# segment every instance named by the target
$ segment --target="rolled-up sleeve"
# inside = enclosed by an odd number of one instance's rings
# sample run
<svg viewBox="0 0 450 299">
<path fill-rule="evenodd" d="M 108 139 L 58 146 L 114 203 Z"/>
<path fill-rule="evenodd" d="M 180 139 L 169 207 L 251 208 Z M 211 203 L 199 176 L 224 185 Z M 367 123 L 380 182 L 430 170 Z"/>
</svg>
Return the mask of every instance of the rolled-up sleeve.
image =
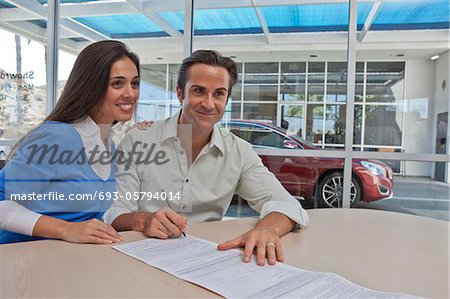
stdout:
<svg viewBox="0 0 450 299">
<path fill-rule="evenodd" d="M 297 223 L 295 229 L 305 228 L 309 222 L 308 214 L 297 199 L 288 193 L 288 191 L 283 187 L 274 174 L 269 171 L 263 164 L 260 158 L 252 148 L 250 144 L 244 144 L 240 150 L 244 165 L 242 173 L 237 186 L 236 193 L 247 201 L 251 207 L 260 213 L 260 219 L 273 212 L 278 212 L 285 215 L 293 221 Z"/>
<path fill-rule="evenodd" d="M 0 229 L 9 231 L 25 235 L 32 236 L 35 224 L 42 215 L 30 210 L 23 206 L 13 201 L 9 200 L 0 201 Z"/>
</svg>

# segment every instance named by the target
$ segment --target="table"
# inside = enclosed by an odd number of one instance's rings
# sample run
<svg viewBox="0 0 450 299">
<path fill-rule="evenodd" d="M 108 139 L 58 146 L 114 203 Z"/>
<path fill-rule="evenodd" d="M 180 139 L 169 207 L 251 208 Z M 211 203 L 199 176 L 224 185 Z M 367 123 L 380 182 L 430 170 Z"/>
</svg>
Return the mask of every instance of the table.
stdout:
<svg viewBox="0 0 450 299">
<path fill-rule="evenodd" d="M 356 209 L 318 209 L 308 211 L 310 216 L 310 226 L 305 230 L 288 234 L 282 238 L 286 263 L 313 271 L 334 272 L 353 282 L 375 290 L 406 293 L 426 297 L 449 298 L 449 222 L 411 215 L 383 211 Z M 204 298 L 218 297 L 214 293 L 195 285 L 183 281 L 118 252 L 106 245 L 71 244 L 67 242 L 52 240 L 0 245 L 1 276 L 0 281 L 0 297 L 162 297 Z M 256 223 L 257 219 L 253 218 L 240 219 L 189 225 L 187 233 L 202 238 L 216 242 L 221 242 L 249 229 Z M 123 232 L 124 242 L 139 240 L 145 237 L 139 232 Z"/>
</svg>

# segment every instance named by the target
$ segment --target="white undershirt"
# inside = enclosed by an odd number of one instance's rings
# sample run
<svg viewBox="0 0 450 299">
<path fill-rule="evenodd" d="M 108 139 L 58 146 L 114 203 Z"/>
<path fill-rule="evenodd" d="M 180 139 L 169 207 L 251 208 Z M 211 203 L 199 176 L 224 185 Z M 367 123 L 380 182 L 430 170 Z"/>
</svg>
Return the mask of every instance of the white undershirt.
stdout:
<svg viewBox="0 0 450 299">
<path fill-rule="evenodd" d="M 42 215 L 26 208 L 15 201 L 8 200 L 0 201 L 0 229 L 31 236 L 35 225 L 38 220 Z M 83 144 L 86 155 L 88 158 L 90 156 L 90 152 L 94 150 L 96 146 L 99 151 L 102 152 L 107 150 L 111 152 L 112 138 L 113 133 L 111 130 L 107 137 L 106 146 L 102 141 L 99 126 L 93 121 L 91 117 L 87 116 L 87 117 L 72 124 L 80 136 Z M 111 163 L 95 163 L 90 165 L 99 178 L 106 180 L 109 178 L 111 171 Z"/>
<path fill-rule="evenodd" d="M 96 148 L 101 152 L 107 151 L 111 152 L 112 137 L 113 135 L 112 129 L 107 136 L 106 147 L 101 138 L 99 126 L 93 121 L 91 117 L 88 116 L 84 119 L 76 122 L 72 124 L 79 134 L 81 138 L 85 151 L 87 157 L 89 157 L 91 152 Z M 96 174 L 102 179 L 106 180 L 109 178 L 111 170 L 111 163 L 95 163 L 90 165 Z"/>
</svg>

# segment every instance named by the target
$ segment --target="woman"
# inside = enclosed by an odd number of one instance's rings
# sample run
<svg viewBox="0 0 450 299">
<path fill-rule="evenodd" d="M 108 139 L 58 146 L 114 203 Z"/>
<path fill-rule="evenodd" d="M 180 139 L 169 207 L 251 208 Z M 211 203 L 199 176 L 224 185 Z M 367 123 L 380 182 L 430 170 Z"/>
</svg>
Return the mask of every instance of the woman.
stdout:
<svg viewBox="0 0 450 299">
<path fill-rule="evenodd" d="M 131 119 L 139 94 L 139 58 L 122 43 L 117 41 L 102 41 L 90 45 L 79 54 L 62 94 L 54 109 L 43 123 L 21 140 L 13 150 L 14 154 L 0 173 L 0 243 L 6 243 L 48 238 L 61 239 L 76 243 L 96 243 L 105 244 L 122 241 L 121 236 L 110 226 L 100 220 L 104 212 L 109 206 L 116 192 L 114 166 L 111 162 L 114 151 L 114 146 L 111 140 L 111 126 L 116 122 L 123 122 Z"/>
</svg>

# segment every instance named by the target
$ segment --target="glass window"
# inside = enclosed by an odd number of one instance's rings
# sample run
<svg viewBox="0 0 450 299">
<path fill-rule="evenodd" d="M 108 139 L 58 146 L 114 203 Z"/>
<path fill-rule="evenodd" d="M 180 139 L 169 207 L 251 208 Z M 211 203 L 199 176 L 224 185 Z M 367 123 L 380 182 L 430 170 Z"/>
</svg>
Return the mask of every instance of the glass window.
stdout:
<svg viewBox="0 0 450 299">
<path fill-rule="evenodd" d="M 284 148 L 284 143 L 285 137 L 271 130 L 262 128 L 254 131 L 253 133 L 254 135 L 251 143 L 255 145 L 277 148 Z"/>
<path fill-rule="evenodd" d="M 244 95 L 244 101 L 276 101 L 277 99 L 277 86 L 275 85 L 259 85 L 255 84 L 249 85 L 245 82 Z"/>
<path fill-rule="evenodd" d="M 306 135 L 305 139 L 310 142 L 318 144 L 323 144 L 323 136 L 322 138 L 323 128 L 324 106 L 321 104 L 317 105 L 313 104 L 308 104 L 307 107 L 306 131 Z"/>
<path fill-rule="evenodd" d="M 277 101 L 278 87 L 278 63 L 245 63 L 244 86 L 244 101 Z"/>
<path fill-rule="evenodd" d="M 163 102 L 158 103 L 156 102 L 139 102 L 136 111 L 136 121 L 150 120 L 155 121 L 164 119 L 165 117 L 166 104 Z"/>
<path fill-rule="evenodd" d="M 325 72 L 325 62 L 309 62 L 308 67 L 308 101 L 321 102 L 323 101 L 324 96 Z"/>
<path fill-rule="evenodd" d="M 306 62 L 282 62 L 281 65 L 280 95 L 280 101 L 304 101 L 305 97 L 306 68 Z"/>
<path fill-rule="evenodd" d="M 239 103 L 237 104 L 232 104 L 231 107 L 231 119 L 241 119 L 241 106 L 243 106 Z"/>
<path fill-rule="evenodd" d="M 361 145 L 363 126 L 362 128 L 363 120 L 362 122 L 363 114 L 363 105 L 356 104 L 355 106 L 354 121 L 354 132 L 353 143 L 356 145 Z M 360 148 L 355 149 L 360 151 Z"/>
<path fill-rule="evenodd" d="M 167 64 L 148 64 L 146 65 L 141 65 L 140 95 L 136 111 L 136 121 L 145 120 L 160 120 L 165 118 L 166 82 L 166 78 Z"/>
<path fill-rule="evenodd" d="M 148 64 L 146 65 L 141 65 L 141 73 L 140 100 L 151 101 L 160 100 L 158 101 L 165 100 L 166 96 L 166 73 L 167 65 L 163 64 Z"/>
<path fill-rule="evenodd" d="M 364 144 L 367 145 L 401 146 L 402 136 L 402 129 L 403 113 L 399 110 L 397 105 L 365 105 L 365 127 Z"/>
<path fill-rule="evenodd" d="M 299 145 L 295 141 L 267 126 L 258 124 L 237 122 L 232 122 L 230 123 L 222 123 L 222 127 L 228 128 L 232 132 L 236 135 L 254 145 L 266 147 L 279 148 L 299 148 Z"/>
<path fill-rule="evenodd" d="M 240 82 L 238 80 L 238 83 L 233 87 L 232 92 L 229 98 L 229 101 L 231 101 L 234 103 L 240 103 L 242 98 L 242 86 Z"/>
<path fill-rule="evenodd" d="M 303 137 L 303 119 L 304 121 L 303 112 L 303 105 L 281 105 L 281 127 L 287 130 L 287 135 L 298 135 L 299 137 Z"/>
<path fill-rule="evenodd" d="M 363 101 L 364 97 L 364 62 L 357 62 L 356 64 L 356 68 L 355 87 L 355 102 L 359 102 Z"/>
<path fill-rule="evenodd" d="M 328 62 L 327 71 L 327 93 L 326 102 L 346 102 L 347 98 L 347 62 Z M 363 101 L 364 79 L 364 62 L 357 62 L 356 65 L 355 92 L 355 101 Z"/>
<path fill-rule="evenodd" d="M 168 91 L 168 98 L 173 100 L 178 98 L 177 97 L 176 88 L 177 84 L 178 74 L 179 69 L 181 66 L 181 64 L 169 64 L 169 68 L 168 81 L 169 79 L 168 86 L 169 90 Z"/>
<path fill-rule="evenodd" d="M 347 86 L 346 88 L 347 82 L 347 62 L 329 62 L 327 72 L 327 93 L 326 102 L 345 102 L 347 99 Z"/>
<path fill-rule="evenodd" d="M 253 104 L 244 104 L 243 109 L 243 119 L 253 120 L 257 120 L 266 122 L 274 124 L 276 124 L 277 106 L 277 104 L 269 104 L 263 103 L 259 104 L 255 104 L 251 103 Z"/>
<path fill-rule="evenodd" d="M 170 101 L 168 109 L 168 117 L 175 115 L 181 108 L 180 102 L 178 100 L 174 101 L 176 100 L 172 101 Z"/>
<path fill-rule="evenodd" d="M 326 105 L 326 110 L 325 117 L 326 115 L 325 124 L 325 144 L 345 144 L 345 131 L 346 109 L 346 105 Z"/>
<path fill-rule="evenodd" d="M 404 62 L 367 62 L 367 81 L 366 102 L 398 102 L 403 100 L 404 88 L 404 76 L 405 66 Z"/>
<path fill-rule="evenodd" d="M 44 119 L 46 112 L 46 52 L 45 45 L 18 34 L 11 33 L 0 29 L 0 36 L 2 51 L 0 59 L 0 144 L 12 145 L 17 140 L 27 133 Z M 44 28 L 38 28 L 45 33 L 46 22 L 43 23 Z M 39 26 L 30 24 L 32 28 Z"/>
<path fill-rule="evenodd" d="M 236 63 L 238 75 L 238 78 L 236 83 L 232 90 L 229 101 L 230 101 L 234 102 L 232 103 L 241 102 L 242 98 L 242 63 Z"/>
<path fill-rule="evenodd" d="M 447 101 L 448 106 L 449 99 L 437 97 L 437 101 L 432 100 L 433 95 L 430 93 L 427 95 L 422 93 L 420 98 L 414 98 L 406 99 L 403 103 L 402 110 L 404 123 L 402 132 L 404 136 L 402 146 L 405 153 L 436 153 L 445 154 L 445 151 L 440 151 L 436 141 L 442 142 L 440 140 L 444 141 L 447 137 L 448 125 L 446 112 L 437 110 L 436 115 L 437 120 L 433 118 L 433 101 L 435 106 L 439 106 L 438 102 L 444 103 L 442 102 Z M 430 134 L 430 132 L 436 132 L 436 135 Z"/>
</svg>

